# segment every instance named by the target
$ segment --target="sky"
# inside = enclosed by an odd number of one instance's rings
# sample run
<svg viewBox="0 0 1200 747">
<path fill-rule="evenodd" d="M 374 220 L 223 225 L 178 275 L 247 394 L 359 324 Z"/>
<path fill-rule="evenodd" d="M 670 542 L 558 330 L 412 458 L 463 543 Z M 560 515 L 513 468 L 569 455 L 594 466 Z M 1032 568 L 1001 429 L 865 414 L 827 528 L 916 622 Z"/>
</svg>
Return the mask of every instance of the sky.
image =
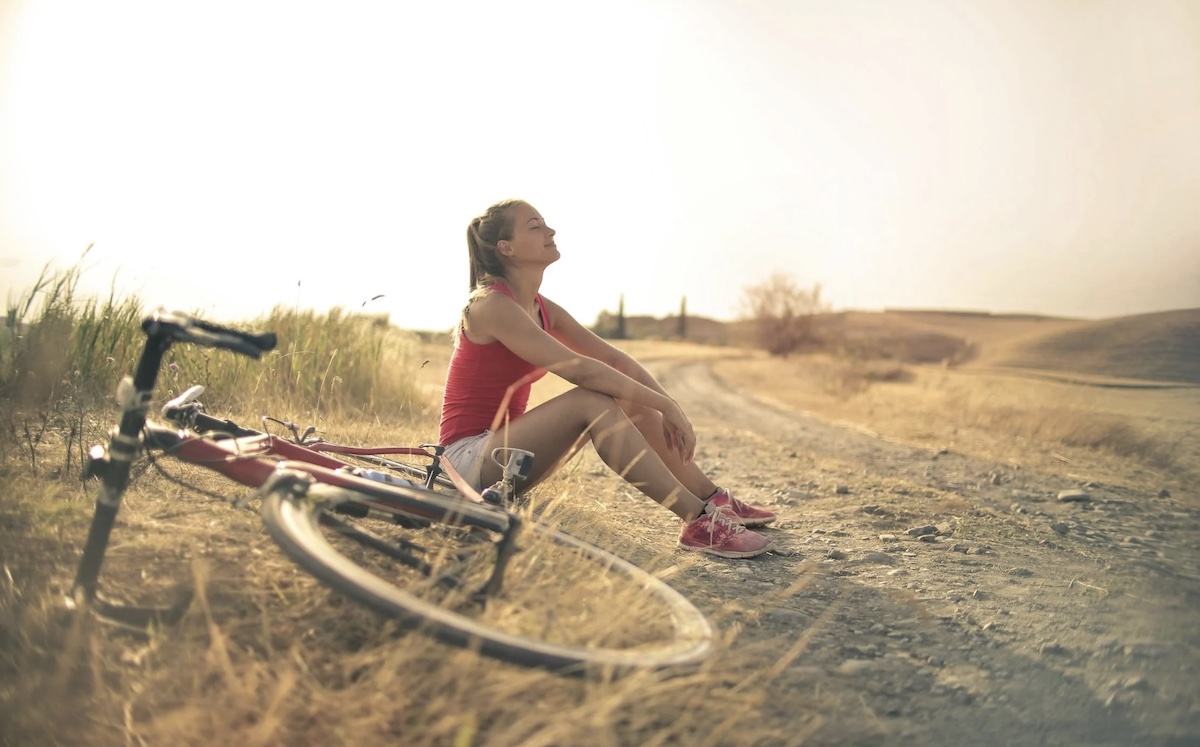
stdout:
<svg viewBox="0 0 1200 747">
<path fill-rule="evenodd" d="M 0 0 L 0 292 L 10 302 L 26 293 L 43 267 L 81 267 L 83 293 L 135 295 L 148 305 L 199 311 L 219 321 L 247 320 L 278 306 L 384 312 L 401 328 L 439 330 L 453 327 L 468 290 L 465 226 L 491 203 L 514 196 L 530 201 L 556 231 L 562 259 L 548 270 L 541 290 L 587 325 L 624 298 L 626 314 L 671 315 L 686 297 L 688 314 L 731 320 L 741 314 L 744 289 L 780 271 L 805 288 L 817 283 L 833 309 L 936 308 L 1102 318 L 1200 306 L 1200 3 L 1190 0 L 653 0 L 461 2 L 344 2 Z"/>
</svg>

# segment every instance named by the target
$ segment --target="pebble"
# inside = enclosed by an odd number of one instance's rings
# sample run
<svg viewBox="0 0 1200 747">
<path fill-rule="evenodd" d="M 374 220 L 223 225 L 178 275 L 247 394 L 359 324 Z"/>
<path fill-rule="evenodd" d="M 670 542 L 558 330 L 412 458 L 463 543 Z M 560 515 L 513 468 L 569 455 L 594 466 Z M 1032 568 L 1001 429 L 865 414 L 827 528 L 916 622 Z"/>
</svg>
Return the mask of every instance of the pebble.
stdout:
<svg viewBox="0 0 1200 747">
<path fill-rule="evenodd" d="M 938 530 L 937 527 L 933 525 L 923 525 L 925 526 L 914 527 L 906 530 L 906 534 L 912 536 L 920 536 L 937 534 Z"/>
<path fill-rule="evenodd" d="M 1169 490 L 1164 488 L 1158 492 L 1158 497 L 1163 498 L 1168 498 L 1172 495 Z"/>
<path fill-rule="evenodd" d="M 1065 535 L 1069 530 L 1069 526 L 1065 523 L 1060 521 L 1050 522 L 1050 528 L 1057 533 L 1061 535 Z"/>
<path fill-rule="evenodd" d="M 835 488 L 835 494 L 847 494 L 851 491 L 848 486 L 843 484 L 838 484 Z"/>
<path fill-rule="evenodd" d="M 850 659 L 842 662 L 837 668 L 836 673 L 843 675 L 856 675 L 864 672 L 873 666 L 873 661 L 864 659 Z"/>
<path fill-rule="evenodd" d="M 1039 648 L 1039 653 L 1043 655 L 1070 656 L 1070 650 L 1061 644 L 1054 642 L 1045 642 Z"/>
<path fill-rule="evenodd" d="M 1057 495 L 1057 500 L 1061 502 L 1085 502 L 1091 500 L 1091 495 L 1086 491 L 1074 489 L 1060 491 Z"/>
<path fill-rule="evenodd" d="M 892 556 L 884 552 L 872 551 L 865 554 L 854 562 L 863 563 L 871 563 L 885 565 L 895 565 L 898 561 Z"/>
<path fill-rule="evenodd" d="M 879 535 L 878 540 L 885 542 L 895 542 L 899 541 L 899 537 L 894 534 L 885 533 Z"/>
</svg>

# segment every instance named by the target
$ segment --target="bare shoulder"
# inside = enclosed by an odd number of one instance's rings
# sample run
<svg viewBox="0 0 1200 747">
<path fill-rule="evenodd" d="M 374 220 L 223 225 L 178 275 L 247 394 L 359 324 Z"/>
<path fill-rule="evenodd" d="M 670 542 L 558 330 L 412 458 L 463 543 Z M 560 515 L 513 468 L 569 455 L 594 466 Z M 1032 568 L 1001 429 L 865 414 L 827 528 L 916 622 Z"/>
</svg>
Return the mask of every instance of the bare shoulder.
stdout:
<svg viewBox="0 0 1200 747">
<path fill-rule="evenodd" d="M 464 311 L 464 326 L 468 338 L 473 342 L 480 344 L 487 344 L 495 341 L 496 337 L 494 331 L 496 327 L 510 323 L 514 316 L 521 313 L 515 302 L 505 294 L 493 290 L 474 295 L 468 302 Z"/>
</svg>

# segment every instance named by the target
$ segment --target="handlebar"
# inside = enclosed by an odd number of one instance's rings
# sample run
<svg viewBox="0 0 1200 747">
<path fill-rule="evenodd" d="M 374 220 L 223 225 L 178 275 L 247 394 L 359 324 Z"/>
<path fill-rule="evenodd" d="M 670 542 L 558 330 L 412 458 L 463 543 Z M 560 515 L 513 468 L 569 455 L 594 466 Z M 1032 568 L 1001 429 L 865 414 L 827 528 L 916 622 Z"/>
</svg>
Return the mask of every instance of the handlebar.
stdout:
<svg viewBox="0 0 1200 747">
<path fill-rule="evenodd" d="M 145 318 L 142 324 L 143 331 L 149 336 L 158 337 L 170 342 L 186 342 L 203 346 L 228 350 L 257 359 L 264 353 L 274 349 L 278 340 L 274 333 L 251 334 L 202 320 L 185 312 L 159 309 Z"/>
</svg>

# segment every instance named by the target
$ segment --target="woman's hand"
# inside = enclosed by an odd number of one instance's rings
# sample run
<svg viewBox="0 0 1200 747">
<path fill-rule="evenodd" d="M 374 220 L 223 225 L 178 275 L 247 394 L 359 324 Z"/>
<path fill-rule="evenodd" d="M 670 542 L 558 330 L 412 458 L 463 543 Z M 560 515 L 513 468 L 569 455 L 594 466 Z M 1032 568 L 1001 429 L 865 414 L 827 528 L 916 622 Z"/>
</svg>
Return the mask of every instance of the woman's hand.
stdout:
<svg viewBox="0 0 1200 747">
<path fill-rule="evenodd" d="M 662 411 L 663 417 L 663 433 L 667 444 L 678 453 L 684 463 L 690 463 L 694 454 L 696 439 L 691 423 L 676 403 L 672 400 L 669 406 Z"/>
</svg>

